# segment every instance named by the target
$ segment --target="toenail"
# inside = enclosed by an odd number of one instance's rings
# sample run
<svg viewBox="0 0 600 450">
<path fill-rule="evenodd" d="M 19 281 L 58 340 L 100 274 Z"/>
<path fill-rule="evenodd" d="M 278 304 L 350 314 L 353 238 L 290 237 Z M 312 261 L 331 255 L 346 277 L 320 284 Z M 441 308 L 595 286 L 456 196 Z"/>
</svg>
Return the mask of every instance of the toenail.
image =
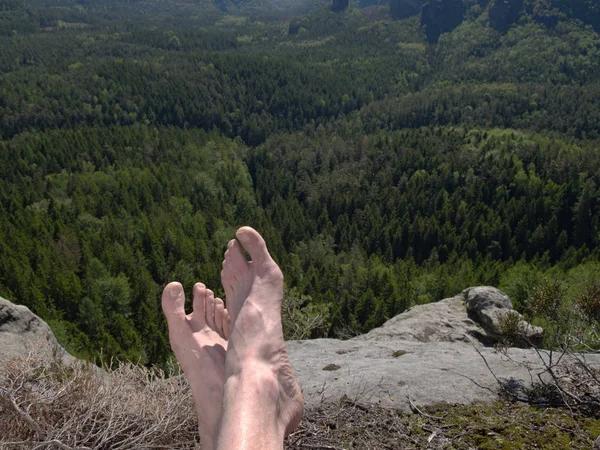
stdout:
<svg viewBox="0 0 600 450">
<path fill-rule="evenodd" d="M 175 298 L 180 296 L 182 292 L 182 286 L 179 284 L 173 284 L 169 289 L 169 293 L 171 297 Z"/>
</svg>

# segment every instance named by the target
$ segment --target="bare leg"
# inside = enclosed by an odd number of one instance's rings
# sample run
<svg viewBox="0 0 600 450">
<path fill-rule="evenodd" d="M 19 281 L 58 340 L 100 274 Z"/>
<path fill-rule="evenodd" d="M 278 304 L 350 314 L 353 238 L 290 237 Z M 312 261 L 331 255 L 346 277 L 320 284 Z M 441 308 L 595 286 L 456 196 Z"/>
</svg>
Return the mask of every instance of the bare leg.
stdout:
<svg viewBox="0 0 600 450">
<path fill-rule="evenodd" d="M 167 319 L 171 346 L 180 365 L 191 387 L 199 422 L 199 431 L 203 450 L 215 450 L 221 416 L 227 343 L 224 339 L 229 335 L 228 313 L 224 308 L 222 300 L 215 298 L 213 293 L 200 283 L 195 284 L 193 292 L 193 312 L 189 315 L 185 315 L 183 289 L 180 283 L 172 282 L 164 289 L 162 297 L 162 307 Z"/>
<path fill-rule="evenodd" d="M 243 227 L 237 231 L 237 240 L 231 241 L 225 254 L 221 276 L 232 326 L 225 366 L 225 384 L 223 400 L 223 413 L 217 449 L 254 450 L 282 449 L 284 436 L 298 426 L 303 413 L 303 398 L 289 362 L 283 338 L 281 319 L 281 308 L 283 297 L 283 274 L 269 254 L 263 239 L 253 228 Z M 246 261 L 241 246 L 250 254 L 251 262 Z"/>
</svg>

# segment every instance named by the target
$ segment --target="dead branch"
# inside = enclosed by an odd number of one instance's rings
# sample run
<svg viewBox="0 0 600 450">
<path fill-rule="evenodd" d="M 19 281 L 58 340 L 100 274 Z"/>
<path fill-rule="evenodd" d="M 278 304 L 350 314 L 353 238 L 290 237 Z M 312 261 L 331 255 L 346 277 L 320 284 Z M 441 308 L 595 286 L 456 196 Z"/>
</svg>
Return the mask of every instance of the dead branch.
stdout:
<svg viewBox="0 0 600 450">
<path fill-rule="evenodd" d="M 411 408 L 412 411 L 424 417 L 434 420 L 444 420 L 446 416 L 440 417 L 432 416 L 425 413 L 418 408 L 411 399 L 409 394 L 407 392 L 407 399 Z"/>
</svg>

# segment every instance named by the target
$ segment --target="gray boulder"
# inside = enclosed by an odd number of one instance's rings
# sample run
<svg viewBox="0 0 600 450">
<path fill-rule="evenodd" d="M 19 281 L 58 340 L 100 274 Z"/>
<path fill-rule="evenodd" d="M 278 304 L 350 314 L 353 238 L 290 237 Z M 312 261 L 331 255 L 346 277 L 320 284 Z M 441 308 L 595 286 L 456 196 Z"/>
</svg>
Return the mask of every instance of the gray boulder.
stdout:
<svg viewBox="0 0 600 450">
<path fill-rule="evenodd" d="M 379 328 L 374 329 L 364 335 L 352 339 L 358 341 L 364 340 L 375 341 L 393 341 L 402 340 L 426 343 L 431 342 L 469 342 L 469 336 L 477 337 L 485 334 L 482 328 L 475 321 L 468 317 L 465 307 L 464 296 L 462 292 L 456 296 L 433 303 L 415 306 L 405 312 L 390 319 Z"/>
<path fill-rule="evenodd" d="M 490 286 L 482 286 L 478 287 L 473 287 L 465 289 L 461 295 L 465 295 L 466 299 L 467 311 L 477 313 L 491 308 L 512 309 L 512 302 L 508 296 L 498 289 Z"/>
<path fill-rule="evenodd" d="M 406 340 L 426 343 L 431 342 L 468 342 L 474 337 L 479 345 L 490 346 L 502 341 L 506 337 L 502 334 L 500 324 L 504 315 L 509 312 L 518 316 L 518 330 L 532 343 L 537 343 L 543 335 L 543 330 L 539 327 L 535 327 L 525 321 L 521 315 L 512 309 L 512 303 L 509 297 L 501 291 L 493 287 L 472 287 L 465 290 L 454 297 L 428 304 L 415 306 L 405 312 L 390 319 L 379 328 L 372 330 L 366 334 L 354 339 L 359 340 Z"/>
<path fill-rule="evenodd" d="M 528 346 L 539 343 L 543 337 L 543 328 L 534 326 L 525 320 L 522 315 L 512 309 L 512 303 L 509 297 L 501 291 L 493 287 L 486 286 L 484 287 L 475 287 L 466 289 L 461 295 L 465 296 L 467 312 L 472 319 L 479 323 L 485 332 L 485 337 L 491 341 L 501 341 L 503 338 L 502 321 L 506 318 L 507 314 L 511 314 L 514 318 L 516 325 L 516 331 L 522 337 L 519 342 L 521 345 Z M 480 339 L 484 338 L 483 334 Z"/>
<path fill-rule="evenodd" d="M 14 304 L 0 296 L 0 364 L 10 358 L 17 357 L 24 357 L 33 352 L 49 360 L 58 360 L 64 363 L 69 364 L 77 360 L 63 349 L 56 340 L 47 323 L 31 312 L 27 307 Z"/>
<path fill-rule="evenodd" d="M 528 388 L 538 375 L 544 376 L 546 352 L 523 348 L 511 348 L 501 352 L 491 346 L 503 338 L 496 326 L 501 314 L 516 314 L 507 295 L 492 287 L 468 288 L 454 297 L 430 304 L 416 306 L 388 320 L 384 325 L 365 334 L 346 341 L 327 339 L 288 342 L 288 353 L 308 405 L 315 406 L 324 401 L 336 401 L 344 395 L 356 401 L 397 408 L 410 409 L 409 397 L 416 405 L 429 405 L 439 403 L 452 403 L 465 404 L 498 400 L 499 381 L 516 388 Z M 595 367 L 600 366 L 600 355 L 586 355 L 586 362 Z M 524 326 L 541 335 L 542 330 L 522 321 Z M 572 357 L 565 355 L 564 364 L 574 361 Z"/>
<path fill-rule="evenodd" d="M 498 400 L 499 382 L 516 389 L 529 387 L 539 374 L 544 377 L 545 369 L 542 358 L 549 359 L 545 351 L 538 353 L 533 349 L 512 348 L 503 352 L 491 347 L 468 345 L 458 342 L 422 342 L 403 340 L 366 340 L 354 339 L 343 341 L 332 339 L 303 340 L 287 342 L 288 355 L 308 406 L 315 407 L 324 402 L 335 402 L 345 395 L 358 402 L 376 404 L 386 407 L 410 410 L 409 398 L 418 406 L 446 403 L 451 404 L 465 404 L 493 402 Z M 587 363 L 594 367 L 600 367 L 600 355 L 591 354 L 586 356 Z M 574 358 L 565 355 L 560 364 L 575 363 Z"/>
</svg>

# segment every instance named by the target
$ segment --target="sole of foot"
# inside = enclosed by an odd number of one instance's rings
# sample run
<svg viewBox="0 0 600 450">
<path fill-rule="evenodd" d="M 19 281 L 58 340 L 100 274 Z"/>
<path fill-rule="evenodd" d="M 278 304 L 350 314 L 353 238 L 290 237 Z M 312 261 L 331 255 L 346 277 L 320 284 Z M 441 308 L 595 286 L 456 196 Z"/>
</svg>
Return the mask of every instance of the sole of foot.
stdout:
<svg viewBox="0 0 600 450">
<path fill-rule="evenodd" d="M 226 377 L 239 374 L 247 367 L 259 364 L 268 368 L 277 379 L 279 392 L 279 421 L 287 435 L 299 425 L 304 409 L 304 401 L 288 357 L 283 336 L 281 317 L 281 309 L 283 298 L 283 274 L 269 253 L 265 241 L 257 231 L 249 227 L 241 227 L 236 234 L 237 239 L 230 241 L 226 250 L 221 275 L 222 283 L 225 290 L 227 308 L 230 314 L 231 326 L 226 364 Z M 250 255 L 251 261 L 247 260 L 244 254 L 244 250 Z"/>
<path fill-rule="evenodd" d="M 229 314 L 220 298 L 215 298 L 214 293 L 201 283 L 197 283 L 193 289 L 193 311 L 190 315 L 185 313 L 185 297 L 182 285 L 175 281 L 165 287 L 162 296 L 162 307 L 168 323 L 170 345 L 190 385 L 198 414 L 200 436 L 205 449 L 215 448 L 222 408 L 225 374 L 225 363 L 227 348 L 226 338 L 229 334 Z"/>
</svg>

